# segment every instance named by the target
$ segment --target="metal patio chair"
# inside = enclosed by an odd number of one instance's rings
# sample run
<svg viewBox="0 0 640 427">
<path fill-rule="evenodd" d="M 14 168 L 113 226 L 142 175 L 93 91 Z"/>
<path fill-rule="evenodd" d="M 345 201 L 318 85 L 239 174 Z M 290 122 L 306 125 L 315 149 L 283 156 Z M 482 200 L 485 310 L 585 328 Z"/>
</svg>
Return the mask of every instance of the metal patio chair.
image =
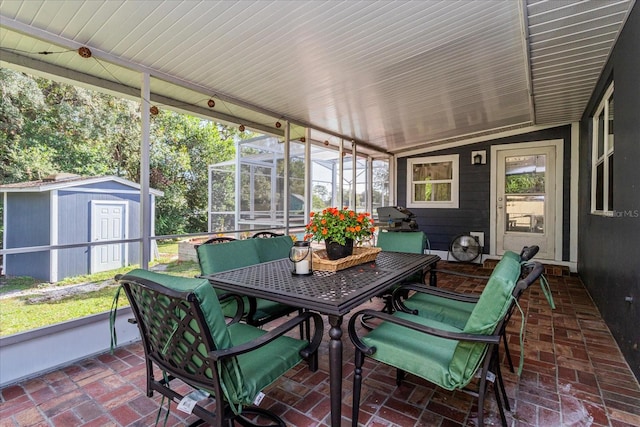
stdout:
<svg viewBox="0 0 640 427">
<path fill-rule="evenodd" d="M 478 425 L 482 427 L 484 419 L 484 402 L 490 379 L 490 370 L 494 370 L 498 379 L 496 387 L 501 388 L 500 392 L 494 388 L 494 392 L 503 425 L 507 426 L 502 402 L 509 407 L 497 357 L 502 328 L 507 314 L 514 304 L 519 294 L 542 275 L 543 267 L 537 262 L 524 280 L 520 278 L 520 264 L 516 260 L 506 257 L 498 264 L 465 324 L 461 328 L 449 323 L 398 311 L 392 315 L 369 309 L 356 312 L 349 321 L 348 334 L 356 349 L 353 396 L 353 426 L 357 426 L 363 376 L 363 364 L 367 356 L 397 369 L 397 384 L 401 383 L 406 373 L 415 375 L 448 390 L 464 390 L 478 396 Z M 371 331 L 362 333 L 356 330 L 355 324 L 361 316 L 369 316 L 380 319 L 381 323 Z M 472 384 L 477 372 L 480 378 Z M 427 287 L 416 285 L 415 289 Z"/>
<path fill-rule="evenodd" d="M 207 280 L 178 277 L 144 270 L 134 270 L 115 277 L 123 287 L 130 302 L 141 335 L 145 353 L 147 394 L 150 398 L 155 390 L 175 402 L 190 402 L 193 406 L 191 412 L 209 425 L 230 427 L 235 421 L 244 426 L 259 425 L 251 422 L 265 418 L 272 421 L 274 426 L 285 426 L 284 421 L 274 413 L 253 406 L 265 388 L 303 360 L 307 361 L 312 372 L 317 369 L 317 350 L 322 338 L 323 322 L 319 315 L 306 312 L 289 320 L 269 332 L 244 323 L 232 322 L 227 325 L 217 295 Z M 313 324 L 314 334 L 309 340 L 297 339 L 284 334 L 310 320 Z M 186 392 L 180 383 L 178 379 L 192 387 Z M 162 371 L 162 375 L 156 375 L 154 365 Z M 211 399 L 215 400 L 215 409 L 211 409 Z M 197 420 L 192 426 L 202 423 Z"/>
</svg>

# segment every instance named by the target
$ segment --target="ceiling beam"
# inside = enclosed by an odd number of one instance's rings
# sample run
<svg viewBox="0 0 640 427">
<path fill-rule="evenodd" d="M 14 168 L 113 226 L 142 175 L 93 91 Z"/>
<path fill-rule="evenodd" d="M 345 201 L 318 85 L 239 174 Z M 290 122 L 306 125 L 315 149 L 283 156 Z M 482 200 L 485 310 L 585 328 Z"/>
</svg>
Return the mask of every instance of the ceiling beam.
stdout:
<svg viewBox="0 0 640 427">
<path fill-rule="evenodd" d="M 133 100 L 140 100 L 140 88 L 130 86 L 93 76 L 32 58 L 17 54 L 11 51 L 0 49 L 0 64 L 9 64 L 24 72 L 35 72 L 48 78 L 66 83 L 91 89 L 98 88 L 108 94 Z M 240 123 L 251 129 L 283 138 L 284 132 L 263 124 L 220 112 L 214 111 L 161 95 L 151 93 L 151 101 L 157 103 L 168 106 L 178 111 L 233 124 Z"/>
</svg>

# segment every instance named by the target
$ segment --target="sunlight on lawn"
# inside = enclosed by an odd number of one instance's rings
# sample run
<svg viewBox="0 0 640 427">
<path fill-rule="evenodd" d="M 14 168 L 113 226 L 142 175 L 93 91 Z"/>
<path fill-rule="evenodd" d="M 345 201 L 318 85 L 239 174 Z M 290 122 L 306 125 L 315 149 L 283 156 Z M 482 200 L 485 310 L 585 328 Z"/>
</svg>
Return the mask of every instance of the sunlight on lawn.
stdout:
<svg viewBox="0 0 640 427">
<path fill-rule="evenodd" d="M 55 284 L 43 283 L 28 277 L 20 277 L 6 278 L 0 287 L 0 297 L 4 294 L 4 298 L 0 299 L 0 336 L 5 336 L 110 310 L 117 287 L 113 278 L 118 274 L 124 274 L 139 266 L 128 266 L 119 269 L 95 274 L 68 278 Z M 149 267 L 153 268 L 163 264 L 160 270 L 168 274 L 187 277 L 194 277 L 200 274 L 199 265 L 193 261 L 177 261 L 178 242 L 158 243 L 159 257 Z M 68 286 L 81 284 L 102 285 L 102 289 L 83 291 L 76 286 Z M 129 305 L 123 292 L 120 296 L 118 307 Z M 5 295 L 16 292 L 16 296 Z"/>
</svg>

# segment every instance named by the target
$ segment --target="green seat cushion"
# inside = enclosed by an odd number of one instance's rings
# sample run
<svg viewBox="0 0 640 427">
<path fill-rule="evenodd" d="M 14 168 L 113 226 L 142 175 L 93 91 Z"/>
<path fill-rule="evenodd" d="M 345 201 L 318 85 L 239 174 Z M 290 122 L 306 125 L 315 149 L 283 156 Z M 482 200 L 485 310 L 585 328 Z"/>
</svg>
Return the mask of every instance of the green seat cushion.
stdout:
<svg viewBox="0 0 640 427">
<path fill-rule="evenodd" d="M 381 248 L 383 251 L 413 253 L 423 254 L 426 244 L 426 235 L 420 231 L 415 232 L 380 232 L 377 237 L 376 246 Z"/>
<path fill-rule="evenodd" d="M 381 324 L 361 339 L 367 345 L 376 347 L 376 351 L 371 357 L 379 361 L 413 374 L 449 390 L 463 387 L 472 379 L 473 374 L 467 378 L 463 378 L 450 372 L 450 366 L 458 344 L 457 340 L 446 339 L 418 332 L 387 322 Z M 423 325 L 450 332 L 461 332 L 460 329 L 448 324 L 429 319 L 400 312 L 396 312 L 394 316 L 404 318 Z"/>
<path fill-rule="evenodd" d="M 475 308 L 476 302 L 471 302 L 457 301 L 453 299 L 431 294 L 417 292 L 403 302 L 407 307 L 418 311 L 418 315 L 428 318 L 451 324 L 463 330 L 471 314 Z M 504 277 L 509 276 L 510 272 L 515 265 L 509 261 L 505 261 L 500 267 L 496 266 L 497 271 L 495 276 Z M 520 256 L 514 252 L 508 251 L 504 254 L 504 258 L 510 259 L 519 263 L 520 261 Z M 511 281 L 518 278 L 511 277 L 507 282 L 503 281 L 499 281 L 499 283 L 508 283 L 506 290 L 510 287 L 509 296 L 512 291 L 511 285 L 516 283 Z M 494 281 L 489 290 L 498 284 Z M 512 267 L 504 267 L 508 265 Z"/>
<path fill-rule="evenodd" d="M 287 235 L 283 236 L 280 236 L 269 238 L 254 239 L 256 248 L 260 262 L 265 262 L 272 261 L 289 257 L 290 251 L 293 245 L 293 241 L 291 237 Z"/>
<path fill-rule="evenodd" d="M 296 310 L 292 307 L 284 304 L 269 300 L 260 298 L 256 298 L 256 307 L 255 320 L 258 321 L 262 319 L 271 318 L 285 315 Z"/>
<path fill-rule="evenodd" d="M 250 404 L 258 393 L 302 360 L 299 352 L 308 345 L 305 341 L 285 336 L 281 336 L 258 350 L 243 354 L 237 357 L 244 381 L 243 385 L 245 401 L 236 403 Z M 232 342 L 234 346 L 256 339 L 263 335 L 266 331 L 241 323 L 236 323 L 228 326 Z"/>
<path fill-rule="evenodd" d="M 222 243 L 201 245 L 196 248 L 201 271 L 203 275 L 216 273 L 229 270 L 248 266 L 260 263 L 260 261 L 255 243 L 259 239 L 247 239 Z"/>
<path fill-rule="evenodd" d="M 417 292 L 404 301 L 404 305 L 413 310 L 417 310 L 419 316 L 435 320 L 452 325 L 462 330 L 465 326 L 471 313 L 475 307 L 475 303 L 471 302 L 458 301 L 454 299 L 439 296 L 426 293 Z"/>
</svg>

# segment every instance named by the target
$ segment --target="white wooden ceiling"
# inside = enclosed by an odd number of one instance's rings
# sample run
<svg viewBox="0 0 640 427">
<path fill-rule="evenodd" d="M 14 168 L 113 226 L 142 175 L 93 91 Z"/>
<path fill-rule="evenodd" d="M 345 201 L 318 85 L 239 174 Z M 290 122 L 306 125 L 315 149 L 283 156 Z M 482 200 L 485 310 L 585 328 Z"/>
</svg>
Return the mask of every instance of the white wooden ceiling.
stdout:
<svg viewBox="0 0 640 427">
<path fill-rule="evenodd" d="M 0 5 L 0 65 L 57 77 L 138 97 L 142 72 L 151 73 L 152 104 L 210 116 L 265 132 L 281 133 L 274 123 L 289 120 L 294 124 L 293 137 L 304 136 L 303 126 L 313 127 L 312 138 L 334 142 L 339 136 L 385 152 L 396 153 L 491 132 L 535 125 L 564 124 L 579 120 L 613 44 L 635 0 L 549 1 L 430 0 L 408 1 L 165 1 L 137 0 L 75 1 L 1 0 Z M 82 58 L 76 50 L 84 45 L 92 51 L 92 58 Z M 210 97 L 217 103 L 213 110 L 206 105 Z"/>
</svg>

